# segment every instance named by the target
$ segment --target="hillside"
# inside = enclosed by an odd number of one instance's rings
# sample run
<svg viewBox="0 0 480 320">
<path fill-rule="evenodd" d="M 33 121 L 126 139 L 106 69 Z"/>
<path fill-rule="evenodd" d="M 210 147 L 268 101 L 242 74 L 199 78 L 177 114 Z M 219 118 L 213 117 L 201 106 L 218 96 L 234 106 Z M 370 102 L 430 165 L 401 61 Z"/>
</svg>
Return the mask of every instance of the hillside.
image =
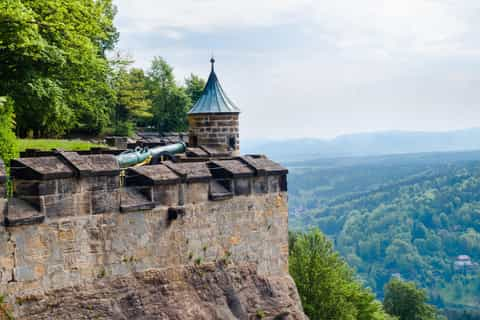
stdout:
<svg viewBox="0 0 480 320">
<path fill-rule="evenodd" d="M 341 135 L 333 139 L 323 139 L 309 138 L 274 140 L 267 140 L 257 139 L 243 141 L 242 151 L 246 153 L 264 153 L 279 161 L 302 161 L 308 159 L 331 157 L 367 156 L 377 155 L 428 152 L 439 152 L 465 150 L 480 150 L 480 128 L 472 128 L 463 130 L 443 132 L 426 132 L 392 131 Z"/>
<path fill-rule="evenodd" d="M 432 302 L 442 307 L 480 308 L 480 268 L 474 265 L 480 261 L 480 152 L 461 152 L 457 153 L 431 153 L 376 157 L 329 159 L 314 160 L 288 164 L 291 174 L 289 175 L 291 228 L 304 229 L 310 226 L 317 226 L 335 241 L 336 248 L 359 273 L 363 280 L 381 297 L 384 284 L 394 275 L 409 280 L 417 281 L 430 292 Z M 469 255 L 474 266 L 456 270 L 453 265 L 458 255 Z"/>
</svg>

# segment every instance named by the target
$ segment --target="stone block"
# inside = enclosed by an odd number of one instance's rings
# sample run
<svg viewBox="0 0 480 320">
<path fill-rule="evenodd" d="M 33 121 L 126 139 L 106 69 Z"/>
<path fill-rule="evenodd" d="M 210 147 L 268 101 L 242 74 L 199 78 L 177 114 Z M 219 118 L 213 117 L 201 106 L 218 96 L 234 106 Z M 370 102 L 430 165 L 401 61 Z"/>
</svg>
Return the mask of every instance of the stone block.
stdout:
<svg viewBox="0 0 480 320">
<path fill-rule="evenodd" d="M 280 191 L 280 182 L 279 180 L 280 176 L 274 175 L 272 176 L 267 176 L 268 184 L 268 191 L 272 193 L 275 193 Z"/>
<path fill-rule="evenodd" d="M 81 178 L 82 191 L 113 191 L 120 188 L 120 176 L 92 176 L 88 177 Z"/>
<path fill-rule="evenodd" d="M 29 266 L 19 266 L 14 269 L 14 277 L 15 281 L 20 281 L 22 282 L 27 281 L 31 281 L 35 280 L 35 273 L 33 269 Z"/>
<path fill-rule="evenodd" d="M 92 213 L 94 214 L 109 213 L 118 211 L 120 207 L 120 195 L 118 189 L 113 191 L 94 191 L 91 193 L 92 199 Z"/>
<path fill-rule="evenodd" d="M 36 224 L 44 222 L 45 215 L 40 211 L 33 207 L 27 202 L 21 199 L 13 198 L 8 200 L 8 207 L 5 199 L 4 201 L 5 225 L 8 226 L 14 226 Z M 2 200 L 0 200 L 0 208 L 2 205 Z"/>
<path fill-rule="evenodd" d="M 253 179 L 253 190 L 256 194 L 260 194 L 267 193 L 268 191 L 268 187 L 267 176 L 258 176 Z"/>
<path fill-rule="evenodd" d="M 186 183 L 184 190 L 184 198 L 185 204 L 194 204 L 203 202 L 208 201 L 209 191 L 209 182 L 189 182 L 191 183 Z"/>
<path fill-rule="evenodd" d="M 234 179 L 234 191 L 235 195 L 250 195 L 252 191 L 251 182 L 252 178 L 238 178 Z"/>
<path fill-rule="evenodd" d="M 170 206 L 174 206 L 179 204 L 179 193 L 180 191 L 179 184 L 174 184 L 172 185 L 155 185 L 153 188 L 153 201 L 158 205 Z"/>
<path fill-rule="evenodd" d="M 57 194 L 41 196 L 39 197 L 41 210 L 47 217 L 52 218 L 64 217 L 71 216 L 75 216 L 77 212 L 76 208 L 73 194 Z"/>
</svg>

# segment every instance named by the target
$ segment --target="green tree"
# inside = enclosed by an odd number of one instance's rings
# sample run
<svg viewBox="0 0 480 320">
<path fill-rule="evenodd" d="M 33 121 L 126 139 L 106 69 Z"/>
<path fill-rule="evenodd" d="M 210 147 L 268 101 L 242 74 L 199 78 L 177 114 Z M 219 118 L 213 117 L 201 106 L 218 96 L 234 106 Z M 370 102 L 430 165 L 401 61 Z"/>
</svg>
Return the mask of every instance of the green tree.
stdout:
<svg viewBox="0 0 480 320">
<path fill-rule="evenodd" d="M 192 74 L 187 78 L 185 80 L 186 92 L 187 94 L 190 98 L 193 104 L 197 102 L 201 96 L 205 87 L 206 83 L 206 81 L 202 78 L 196 75 Z"/>
<path fill-rule="evenodd" d="M 191 100 L 184 88 L 177 86 L 173 73 L 173 69 L 162 57 L 155 57 L 151 65 L 148 75 L 147 88 L 149 92 L 148 96 L 152 103 L 152 108 L 154 116 L 152 121 L 155 126 L 160 132 L 177 131 L 183 131 L 188 128 L 187 119 L 187 114 L 188 110 L 191 105 Z"/>
<path fill-rule="evenodd" d="M 0 158 L 8 165 L 10 160 L 17 156 L 17 144 L 15 135 L 13 131 L 14 125 L 14 118 L 13 107 L 11 99 L 4 97 L 0 97 Z"/>
<path fill-rule="evenodd" d="M 427 295 L 425 291 L 416 287 L 415 283 L 411 282 L 405 282 L 397 278 L 392 278 L 384 289 L 385 295 L 383 304 L 386 311 L 390 314 L 396 316 L 401 320 L 423 320 L 436 319 L 436 312 L 435 308 L 427 303 Z"/>
<path fill-rule="evenodd" d="M 114 99 L 114 95 L 108 81 L 110 70 L 104 51 L 112 49 L 119 36 L 113 25 L 115 9 L 110 0 L 73 0 L 69 1 L 41 0 L 2 0 L 0 4 L 0 86 L 0 94 L 11 96 L 14 101 L 18 134 L 24 136 L 31 133 L 35 136 L 56 136 L 75 128 L 90 131 L 97 131 L 108 124 Z"/>
<path fill-rule="evenodd" d="M 147 124 L 153 116 L 152 111 L 151 101 L 147 98 L 148 92 L 146 85 L 147 78 L 142 69 L 133 68 L 128 70 L 133 61 L 118 56 L 112 60 L 113 71 L 113 87 L 116 93 L 116 100 L 113 118 L 114 134 L 124 134 L 128 135 L 136 125 L 138 126 Z M 126 130 L 122 129 L 129 128 Z"/>
<path fill-rule="evenodd" d="M 368 290 L 363 288 L 355 278 L 353 272 L 334 250 L 332 245 L 318 229 L 314 229 L 305 234 L 299 234 L 293 239 L 294 233 L 290 234 L 289 243 L 293 245 L 289 259 L 289 270 L 297 286 L 305 312 L 312 320 L 321 319 L 359 319 L 363 320 L 372 319 L 389 319 L 388 315 L 384 313 L 380 303 L 376 301 L 373 294 Z"/>
</svg>

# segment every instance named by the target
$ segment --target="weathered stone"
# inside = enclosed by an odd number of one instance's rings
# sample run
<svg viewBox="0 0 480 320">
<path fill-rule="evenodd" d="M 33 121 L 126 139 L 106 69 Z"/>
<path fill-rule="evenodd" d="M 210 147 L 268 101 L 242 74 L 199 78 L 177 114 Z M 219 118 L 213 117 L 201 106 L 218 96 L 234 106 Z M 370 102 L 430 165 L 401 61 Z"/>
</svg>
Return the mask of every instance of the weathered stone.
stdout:
<svg viewBox="0 0 480 320">
<path fill-rule="evenodd" d="M 161 185 L 176 184 L 180 183 L 180 177 L 173 171 L 168 167 L 162 164 L 157 165 L 144 166 L 140 167 L 127 169 L 126 178 L 127 185 L 135 185 L 139 186 L 152 185 Z"/>
<path fill-rule="evenodd" d="M 278 319 L 282 314 L 286 320 L 306 319 L 299 304 L 299 299 L 294 283 L 288 275 L 276 277 L 263 277 L 257 273 L 254 265 L 232 265 L 225 267 L 221 265 L 206 264 L 201 266 L 193 267 L 169 268 L 160 270 L 154 269 L 129 275 L 109 276 L 70 287 L 35 294 L 19 293 L 16 300 L 23 303 L 16 305 L 16 315 L 21 319 L 26 318 L 34 320 L 45 319 L 170 319 L 201 320 L 256 319 L 259 310 L 265 315 L 264 319 Z M 126 271 L 118 269 L 120 274 Z"/>
<path fill-rule="evenodd" d="M 234 191 L 235 195 L 250 195 L 252 191 L 252 179 L 248 178 L 238 178 L 234 180 Z"/>
<path fill-rule="evenodd" d="M 158 205 L 169 206 L 174 206 L 179 204 L 179 200 L 180 184 L 174 184 L 172 185 L 157 185 L 153 187 L 153 199 L 154 203 Z"/>
<path fill-rule="evenodd" d="M 14 226 L 34 224 L 42 223 L 45 219 L 45 215 L 41 212 L 26 202 L 20 199 L 13 198 L 8 202 L 8 206 L 5 218 L 5 226 Z"/>
<path fill-rule="evenodd" d="M 285 169 L 263 157 L 236 158 L 201 161 L 180 157 L 171 162 L 128 170 L 126 184 L 122 186 L 120 176 L 108 158 L 94 157 L 87 159 L 80 155 L 67 153 L 62 156 L 40 161 L 21 161 L 26 172 L 17 171 L 15 198 L 9 200 L 4 226 L 0 225 L 0 292 L 12 306 L 16 318 L 24 319 L 103 319 L 252 319 L 261 309 L 269 320 L 282 316 L 288 319 L 304 319 L 295 287 L 288 274 L 288 217 Z M 211 157 L 218 149 L 202 146 L 201 150 Z M 7 200 L 0 198 L 0 210 Z M 47 172 L 52 167 L 54 174 Z"/>
<path fill-rule="evenodd" d="M 253 180 L 253 188 L 254 192 L 258 194 L 267 193 L 268 191 L 268 187 L 267 176 L 258 176 L 260 177 L 255 177 Z"/>
<path fill-rule="evenodd" d="M 47 156 L 49 157 L 25 158 L 21 158 L 16 160 L 12 160 L 11 175 L 16 179 L 21 179 L 32 180 L 30 179 L 44 180 L 64 178 L 72 177 L 74 175 L 74 171 L 59 159 L 53 156 Z"/>
<path fill-rule="evenodd" d="M 154 208 L 155 204 L 144 196 L 143 194 L 134 189 L 128 188 L 122 190 L 121 195 L 120 211 L 123 212 L 139 211 L 146 210 L 150 210 Z"/>
<path fill-rule="evenodd" d="M 114 212 L 118 211 L 120 207 L 120 195 L 118 191 L 93 191 L 92 194 L 92 213 L 95 214 Z"/>
<path fill-rule="evenodd" d="M 189 143 L 191 147 L 203 146 L 215 148 L 228 152 L 235 155 L 239 154 L 239 140 L 236 135 L 231 133 L 238 132 L 239 127 L 238 114 L 232 114 L 228 115 L 220 114 L 197 114 L 195 115 L 189 115 L 189 124 L 190 128 L 189 135 Z"/>
</svg>

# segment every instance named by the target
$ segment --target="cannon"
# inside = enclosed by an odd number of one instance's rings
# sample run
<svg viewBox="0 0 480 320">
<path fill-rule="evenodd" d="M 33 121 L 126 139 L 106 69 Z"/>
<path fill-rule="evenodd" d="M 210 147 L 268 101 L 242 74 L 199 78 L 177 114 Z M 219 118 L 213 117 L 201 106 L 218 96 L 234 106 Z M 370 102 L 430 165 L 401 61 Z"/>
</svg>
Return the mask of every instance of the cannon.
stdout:
<svg viewBox="0 0 480 320">
<path fill-rule="evenodd" d="M 185 152 L 186 148 L 186 144 L 183 142 L 173 144 L 164 146 L 153 147 L 155 148 L 139 147 L 135 148 L 135 150 L 127 150 L 116 156 L 118 162 L 120 167 L 123 168 L 140 165 L 148 163 L 153 160 L 154 161 L 158 160 L 162 156 L 168 155 L 169 156 L 176 154 Z"/>
</svg>

